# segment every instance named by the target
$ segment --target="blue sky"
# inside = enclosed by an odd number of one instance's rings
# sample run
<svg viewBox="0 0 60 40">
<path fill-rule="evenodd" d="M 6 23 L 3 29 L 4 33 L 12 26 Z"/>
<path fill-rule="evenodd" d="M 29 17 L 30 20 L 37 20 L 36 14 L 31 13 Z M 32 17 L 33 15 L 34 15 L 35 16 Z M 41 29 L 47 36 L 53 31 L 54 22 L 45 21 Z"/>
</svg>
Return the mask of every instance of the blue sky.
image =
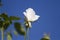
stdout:
<svg viewBox="0 0 60 40">
<path fill-rule="evenodd" d="M 33 8 L 36 12 L 37 15 L 40 15 L 39 21 L 38 19 L 36 22 L 32 23 L 32 27 L 30 31 L 30 39 L 33 40 L 40 40 L 41 37 L 43 37 L 44 32 L 49 33 L 50 33 L 51 40 L 60 40 L 60 0 L 2 0 L 3 5 L 1 9 L 0 7 L 1 10 L 0 13 L 5 12 L 9 15 L 12 15 L 17 16 L 17 15 L 23 19 L 24 17 L 23 12 L 28 8 Z M 13 35 L 13 40 L 23 40 L 23 36 L 19 35 L 20 36 L 16 37 Z M 12 24 L 12 26 L 13 26 L 13 25 Z M 11 26 L 11 28 L 12 28 L 12 27 Z M 12 34 L 13 34 L 13 33 L 12 32 Z"/>
</svg>

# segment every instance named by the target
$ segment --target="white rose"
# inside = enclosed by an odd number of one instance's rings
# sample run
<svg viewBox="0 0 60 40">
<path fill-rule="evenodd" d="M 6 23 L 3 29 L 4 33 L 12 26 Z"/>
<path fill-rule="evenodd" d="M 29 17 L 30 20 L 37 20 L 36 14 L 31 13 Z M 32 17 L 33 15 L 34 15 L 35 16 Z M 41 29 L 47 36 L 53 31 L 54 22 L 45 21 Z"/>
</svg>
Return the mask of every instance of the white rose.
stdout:
<svg viewBox="0 0 60 40">
<path fill-rule="evenodd" d="M 36 15 L 35 11 L 31 8 L 26 9 L 26 12 L 23 12 L 23 13 L 27 19 L 28 23 L 29 22 L 31 28 L 31 22 L 33 22 L 37 20 L 39 20 L 37 19 L 41 16 L 37 15 Z"/>
</svg>

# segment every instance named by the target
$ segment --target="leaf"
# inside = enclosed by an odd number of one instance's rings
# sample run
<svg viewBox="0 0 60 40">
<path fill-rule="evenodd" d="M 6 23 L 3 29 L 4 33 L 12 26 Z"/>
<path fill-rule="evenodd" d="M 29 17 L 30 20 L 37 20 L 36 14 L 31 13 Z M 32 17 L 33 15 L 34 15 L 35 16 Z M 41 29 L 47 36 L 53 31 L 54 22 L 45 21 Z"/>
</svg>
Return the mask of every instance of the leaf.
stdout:
<svg viewBox="0 0 60 40">
<path fill-rule="evenodd" d="M 0 19 L 1 20 L 2 20 L 1 16 Z"/>
<path fill-rule="evenodd" d="M 40 40 L 48 40 L 50 39 L 43 38 Z"/>
<path fill-rule="evenodd" d="M 3 21 L 1 20 L 0 20 L 0 27 L 1 29 L 3 25 Z"/>
<path fill-rule="evenodd" d="M 1 29 L 3 25 L 3 21 L 1 17 L 0 18 L 0 27 Z"/>
<path fill-rule="evenodd" d="M 17 32 L 21 35 L 25 35 L 25 30 L 24 29 L 19 22 L 15 22 L 14 25 Z"/>
<path fill-rule="evenodd" d="M 20 20 L 20 18 L 15 16 L 10 16 L 10 20 Z"/>
<path fill-rule="evenodd" d="M 3 25 L 4 30 L 6 30 L 10 25 L 11 24 L 10 21 L 5 21 L 4 20 Z"/>
<path fill-rule="evenodd" d="M 40 39 L 43 40 L 50 40 L 50 38 L 49 34 L 44 33 L 44 37 Z"/>
<path fill-rule="evenodd" d="M 0 16 L 1 17 L 5 20 L 9 20 L 8 15 L 6 13 L 2 13 Z"/>
<path fill-rule="evenodd" d="M 8 32 L 7 35 L 7 40 L 12 40 L 12 34 Z"/>
<path fill-rule="evenodd" d="M 18 34 L 17 31 L 14 31 L 14 33 L 17 37 Z"/>
</svg>

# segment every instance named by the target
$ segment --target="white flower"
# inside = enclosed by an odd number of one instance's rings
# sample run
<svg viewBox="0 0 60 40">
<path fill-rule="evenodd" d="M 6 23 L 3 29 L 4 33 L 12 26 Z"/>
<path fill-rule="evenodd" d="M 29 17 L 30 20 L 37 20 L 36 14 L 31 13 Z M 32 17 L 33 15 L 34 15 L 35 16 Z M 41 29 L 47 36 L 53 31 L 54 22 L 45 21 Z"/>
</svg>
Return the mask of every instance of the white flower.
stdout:
<svg viewBox="0 0 60 40">
<path fill-rule="evenodd" d="M 23 13 L 27 19 L 28 23 L 29 21 L 30 27 L 31 25 L 30 21 L 33 22 L 37 20 L 39 20 L 37 19 L 41 16 L 37 15 L 36 15 L 35 11 L 31 8 L 29 8 L 25 10 L 27 11 L 25 12 L 23 12 Z"/>
<path fill-rule="evenodd" d="M 31 8 L 26 9 L 26 12 L 23 12 L 23 13 L 26 17 L 28 21 L 35 21 L 41 16 L 36 15 L 34 10 Z"/>
</svg>

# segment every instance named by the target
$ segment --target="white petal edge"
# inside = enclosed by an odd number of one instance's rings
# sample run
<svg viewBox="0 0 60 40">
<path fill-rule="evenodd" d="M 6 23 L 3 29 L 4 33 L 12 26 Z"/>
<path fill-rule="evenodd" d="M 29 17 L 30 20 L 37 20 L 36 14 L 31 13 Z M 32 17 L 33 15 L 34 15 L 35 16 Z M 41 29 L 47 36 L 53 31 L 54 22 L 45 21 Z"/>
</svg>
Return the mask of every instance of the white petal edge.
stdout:
<svg viewBox="0 0 60 40">
<path fill-rule="evenodd" d="M 39 15 L 35 15 L 35 18 L 31 20 L 34 21 L 38 20 L 40 16 Z"/>
<path fill-rule="evenodd" d="M 23 13 L 27 18 L 27 16 L 26 12 L 23 12 Z"/>
</svg>

